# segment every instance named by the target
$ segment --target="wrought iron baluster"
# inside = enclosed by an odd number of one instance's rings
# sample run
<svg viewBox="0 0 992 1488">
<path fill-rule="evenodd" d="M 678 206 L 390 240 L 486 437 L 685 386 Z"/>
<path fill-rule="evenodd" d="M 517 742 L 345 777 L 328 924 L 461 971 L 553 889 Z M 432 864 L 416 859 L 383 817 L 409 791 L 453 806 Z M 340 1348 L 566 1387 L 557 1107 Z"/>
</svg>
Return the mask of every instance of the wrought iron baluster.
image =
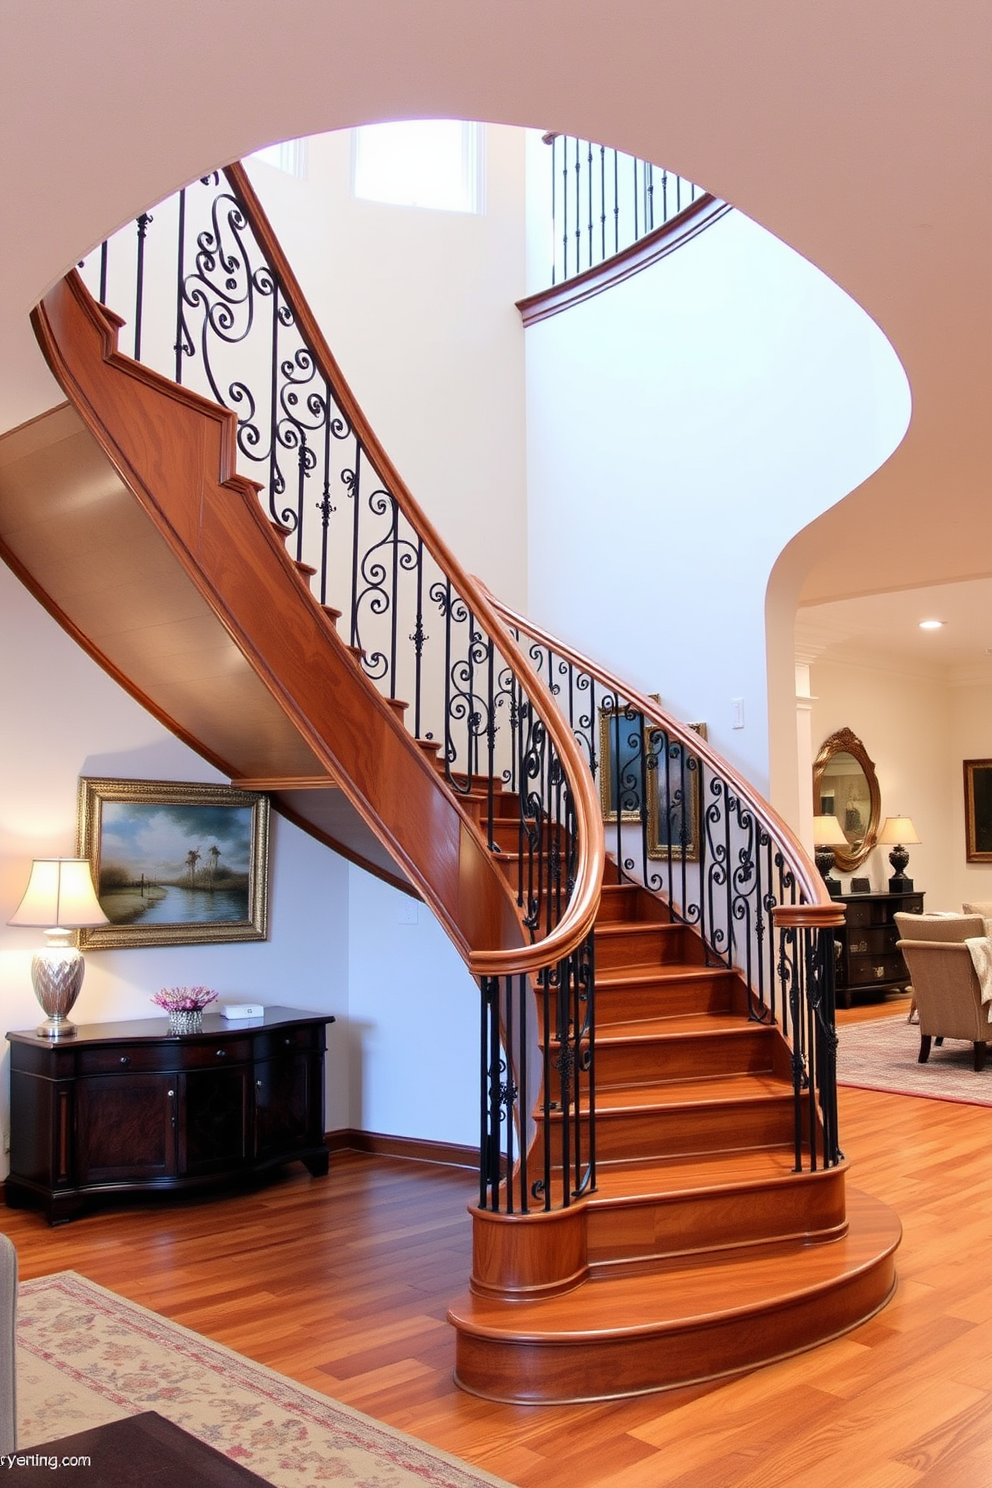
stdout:
<svg viewBox="0 0 992 1488">
<path fill-rule="evenodd" d="M 353 503 L 351 585 L 350 599 L 348 604 L 350 645 L 355 649 L 359 644 L 358 599 L 359 591 L 360 556 L 360 520 L 362 465 L 362 447 L 356 436 L 355 445 L 355 458 L 351 481 L 347 483 L 349 496 Z"/>
<path fill-rule="evenodd" d="M 528 1075 L 529 1062 L 527 1049 L 528 1003 L 530 992 L 528 978 L 523 974 L 517 974 L 518 1011 L 521 1053 L 519 1060 L 519 1096 L 518 1109 L 520 1125 L 520 1160 L 519 1191 L 521 1212 L 528 1213 L 530 1208 L 530 1194 L 528 1178 L 529 1134 L 526 1129 L 530 1109 Z"/>
<path fill-rule="evenodd" d="M 184 321 L 185 240 L 186 189 L 181 189 L 178 195 L 178 211 L 175 336 L 174 350 L 175 354 L 174 381 L 181 385 L 183 381 L 183 358 L 187 348 Z"/>
<path fill-rule="evenodd" d="M 568 157 L 568 137 L 563 135 L 562 166 L 562 238 L 563 256 L 562 275 L 563 281 L 569 277 L 569 265 L 568 248 L 569 232 L 568 209 L 568 178 L 569 174 Z"/>
<path fill-rule="evenodd" d="M 574 235 L 575 239 L 575 273 L 579 274 L 582 268 L 581 263 L 581 164 L 580 159 L 581 141 L 576 137 L 574 162 L 575 210 Z"/>
<path fill-rule="evenodd" d="M 605 260 L 607 255 L 606 244 L 606 148 L 600 145 L 600 188 L 601 210 L 600 216 L 601 234 L 601 259 Z"/>
<path fill-rule="evenodd" d="M 588 180 L 587 184 L 588 196 L 588 257 L 589 267 L 593 264 L 593 144 L 589 140 L 587 151 L 587 166 Z"/>
<path fill-rule="evenodd" d="M 423 540 L 418 537 L 416 564 L 416 609 L 414 630 L 411 636 L 414 646 L 415 667 L 414 686 L 414 737 L 419 740 L 422 736 L 423 664 L 424 645 L 427 638 L 424 628 L 423 603 L 423 581 L 424 565 Z"/>
<path fill-rule="evenodd" d="M 613 191 L 614 205 L 613 209 L 614 225 L 614 253 L 619 252 L 619 227 L 620 205 L 619 170 L 619 153 L 613 150 Z"/>
<path fill-rule="evenodd" d="M 141 352 L 143 317 L 145 246 L 148 228 L 153 219 L 149 213 L 141 213 L 136 220 L 137 239 L 135 304 L 134 319 L 134 346 L 133 355 L 136 362 L 141 360 Z"/>
</svg>

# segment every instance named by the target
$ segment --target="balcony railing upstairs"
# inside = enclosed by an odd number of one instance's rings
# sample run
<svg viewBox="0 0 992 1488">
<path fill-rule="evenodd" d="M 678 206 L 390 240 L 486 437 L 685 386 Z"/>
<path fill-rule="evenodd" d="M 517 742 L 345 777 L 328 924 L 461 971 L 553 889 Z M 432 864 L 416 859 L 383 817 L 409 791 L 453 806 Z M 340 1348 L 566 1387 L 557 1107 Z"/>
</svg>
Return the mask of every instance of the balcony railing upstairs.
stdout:
<svg viewBox="0 0 992 1488">
<path fill-rule="evenodd" d="M 500 603 L 493 602 L 555 697 L 597 783 L 606 825 L 606 848 L 621 880 L 639 885 L 665 900 L 674 918 L 694 927 L 703 939 L 709 963 L 735 968 L 750 988 L 750 1019 L 779 1024 L 791 1047 L 796 1171 L 834 1165 L 840 1160 L 837 1124 L 833 926 L 843 922 L 843 912 L 829 897 L 820 876 L 786 824 L 709 748 L 701 725 L 680 724 L 653 699 L 636 691 Z"/>
<path fill-rule="evenodd" d="M 371 690 L 402 709 L 412 739 L 436 756 L 439 771 L 481 830 L 517 907 L 522 944 L 471 948 L 466 960 L 481 984 L 480 1205 L 515 1212 L 566 1206 L 592 1182 L 593 1158 L 584 1119 L 595 1114 L 592 1063 L 592 930 L 602 877 L 602 825 L 586 765 L 547 690 L 509 636 L 482 588 L 465 574 L 418 507 L 366 421 L 318 328 L 243 169 L 235 166 L 190 185 L 105 243 L 80 267 L 95 296 L 129 322 L 120 332 L 120 347 L 175 382 L 211 398 L 236 415 L 238 468 L 261 484 L 260 500 L 297 564 L 311 573 L 314 598 L 333 616 Z M 535 1107 L 562 1113 L 567 1157 L 563 1173 L 528 1158 Z"/>
<path fill-rule="evenodd" d="M 675 173 L 603 145 L 568 135 L 549 133 L 542 137 L 551 152 L 551 220 L 553 252 L 550 283 L 556 286 L 602 263 L 675 219 L 706 195 L 699 186 Z"/>
</svg>

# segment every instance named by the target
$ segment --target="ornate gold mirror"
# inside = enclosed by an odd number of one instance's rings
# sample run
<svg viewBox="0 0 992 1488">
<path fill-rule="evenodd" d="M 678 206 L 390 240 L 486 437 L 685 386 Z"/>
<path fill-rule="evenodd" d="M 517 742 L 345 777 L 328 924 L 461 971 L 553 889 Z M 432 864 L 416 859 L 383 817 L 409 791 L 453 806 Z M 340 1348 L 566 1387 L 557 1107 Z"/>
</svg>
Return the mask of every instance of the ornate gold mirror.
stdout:
<svg viewBox="0 0 992 1488">
<path fill-rule="evenodd" d="M 845 835 L 847 846 L 835 846 L 834 857 L 837 870 L 846 873 L 853 872 L 864 862 L 876 843 L 880 822 L 880 793 L 874 766 L 861 740 L 847 728 L 837 731 L 824 741 L 814 763 L 813 776 L 814 815 L 836 816 Z"/>
</svg>

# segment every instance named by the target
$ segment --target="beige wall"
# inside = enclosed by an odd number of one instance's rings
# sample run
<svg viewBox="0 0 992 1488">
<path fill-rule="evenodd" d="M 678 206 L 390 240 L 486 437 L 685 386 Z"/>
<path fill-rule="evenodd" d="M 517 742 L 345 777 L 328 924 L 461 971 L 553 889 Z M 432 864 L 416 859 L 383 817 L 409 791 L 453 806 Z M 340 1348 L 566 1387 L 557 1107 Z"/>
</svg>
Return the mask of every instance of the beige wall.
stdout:
<svg viewBox="0 0 992 1488">
<path fill-rule="evenodd" d="M 883 815 L 909 814 L 923 842 L 911 851 L 909 874 L 918 890 L 925 890 L 928 910 L 955 909 L 966 899 L 992 898 L 992 868 L 965 862 L 962 759 L 992 757 L 992 684 L 957 680 L 945 672 L 916 672 L 878 658 L 857 663 L 821 658 L 811 667 L 813 750 L 834 730 L 847 726 L 860 737 L 877 768 Z M 891 870 L 886 849 L 875 849 L 865 867 L 874 888 L 885 889 Z"/>
</svg>

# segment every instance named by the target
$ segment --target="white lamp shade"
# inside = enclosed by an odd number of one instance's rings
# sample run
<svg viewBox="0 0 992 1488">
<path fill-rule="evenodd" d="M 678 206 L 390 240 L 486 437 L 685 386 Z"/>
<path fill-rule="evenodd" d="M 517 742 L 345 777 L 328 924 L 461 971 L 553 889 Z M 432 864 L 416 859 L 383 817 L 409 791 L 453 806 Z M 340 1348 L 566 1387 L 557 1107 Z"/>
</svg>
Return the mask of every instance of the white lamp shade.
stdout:
<svg viewBox="0 0 992 1488">
<path fill-rule="evenodd" d="M 94 887 L 90 862 L 86 859 L 45 859 L 33 861 L 28 885 L 20 904 L 8 923 L 17 926 L 48 928 L 61 927 L 69 929 L 110 923 L 99 904 Z"/>
<path fill-rule="evenodd" d="M 813 817 L 813 835 L 814 847 L 847 845 L 847 838 L 836 815 L 821 815 Z"/>
<path fill-rule="evenodd" d="M 921 840 L 910 817 L 887 817 L 877 839 L 878 845 L 905 845 L 920 844 Z"/>
</svg>

